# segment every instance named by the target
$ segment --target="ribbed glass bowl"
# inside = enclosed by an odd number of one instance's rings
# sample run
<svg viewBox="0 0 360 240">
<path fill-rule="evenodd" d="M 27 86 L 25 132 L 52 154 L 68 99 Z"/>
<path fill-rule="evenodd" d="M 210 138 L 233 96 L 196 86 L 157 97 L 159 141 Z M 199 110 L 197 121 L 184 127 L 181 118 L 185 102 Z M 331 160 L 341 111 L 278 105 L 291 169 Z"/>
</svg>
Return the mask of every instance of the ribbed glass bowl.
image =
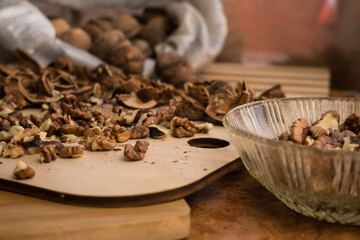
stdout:
<svg viewBox="0 0 360 240">
<path fill-rule="evenodd" d="M 344 224 L 360 224 L 360 152 L 353 152 L 345 150 L 328 150 L 274 140 L 283 132 L 288 131 L 293 121 L 301 117 L 305 118 L 311 123 L 319 119 L 321 114 L 329 110 L 337 110 L 341 116 L 340 123 L 344 121 L 347 116 L 354 112 L 360 115 L 360 100 L 335 98 L 287 98 L 283 99 L 267 100 L 239 106 L 229 111 L 224 118 L 223 123 L 227 130 L 233 144 L 236 148 L 248 172 L 291 209 L 304 215 L 330 222 L 338 222 Z"/>
</svg>

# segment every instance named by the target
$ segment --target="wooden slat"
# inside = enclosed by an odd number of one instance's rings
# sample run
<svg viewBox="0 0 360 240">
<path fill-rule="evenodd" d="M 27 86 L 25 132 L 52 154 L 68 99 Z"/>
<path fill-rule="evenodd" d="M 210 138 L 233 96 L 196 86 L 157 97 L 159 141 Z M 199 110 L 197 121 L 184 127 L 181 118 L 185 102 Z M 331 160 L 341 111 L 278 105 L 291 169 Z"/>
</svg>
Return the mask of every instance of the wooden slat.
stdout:
<svg viewBox="0 0 360 240">
<path fill-rule="evenodd" d="M 220 80 L 227 81 L 230 85 L 235 86 L 238 81 L 245 80 L 249 86 L 257 95 L 277 84 L 281 85 L 287 97 L 320 97 L 329 96 L 330 82 L 330 74 L 328 69 L 324 68 L 297 67 L 279 66 L 268 66 L 264 67 L 246 66 L 236 63 L 213 63 L 203 69 L 202 76 L 204 79 L 211 80 Z"/>
<path fill-rule="evenodd" d="M 329 82 L 324 80 L 318 81 L 314 81 L 314 79 L 295 79 L 279 77 L 262 77 L 247 75 L 248 76 L 242 75 L 236 75 L 214 74 L 210 74 L 206 73 L 202 75 L 203 78 L 209 80 L 222 80 L 231 82 L 233 81 L 237 82 L 243 79 L 244 80 L 248 82 L 260 84 L 271 84 L 292 85 L 296 86 L 298 85 L 305 86 L 329 88 L 330 83 Z"/>
<path fill-rule="evenodd" d="M 219 74 L 229 75 L 227 74 L 236 75 L 247 75 L 269 77 L 273 76 L 278 77 L 296 78 L 309 79 L 323 79 L 328 80 L 330 76 L 330 71 L 326 68 L 300 67 L 278 66 L 244 66 L 238 63 L 214 63 L 209 65 L 203 69 L 203 73 Z"/>
</svg>

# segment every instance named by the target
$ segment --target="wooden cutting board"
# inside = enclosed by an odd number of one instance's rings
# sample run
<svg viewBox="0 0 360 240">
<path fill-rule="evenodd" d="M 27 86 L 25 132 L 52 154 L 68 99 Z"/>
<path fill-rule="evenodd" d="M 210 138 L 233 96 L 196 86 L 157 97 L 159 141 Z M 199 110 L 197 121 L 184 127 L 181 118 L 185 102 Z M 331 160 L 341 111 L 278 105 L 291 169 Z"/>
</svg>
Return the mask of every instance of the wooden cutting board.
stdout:
<svg viewBox="0 0 360 240">
<path fill-rule="evenodd" d="M 32 155 L 25 155 L 20 159 L 36 170 L 36 174 L 32 179 L 18 180 L 13 176 L 13 170 L 19 160 L 13 159 L 1 158 L 0 173 L 0 188 L 58 202 L 87 206 L 118 207 L 140 206 L 166 202 L 179 199 L 192 193 L 236 167 L 237 154 L 235 148 L 229 143 L 229 139 L 224 127 L 216 126 L 207 134 L 198 134 L 191 138 L 176 138 L 169 136 L 162 140 L 146 138 L 150 143 L 149 149 L 144 160 L 135 162 L 126 160 L 123 155 L 122 144 L 117 147 L 118 151 L 94 152 L 85 150 L 82 158 L 68 159 L 59 158 L 51 163 L 40 163 L 38 154 Z M 219 148 L 208 148 L 196 147 L 189 145 L 188 140 L 204 142 L 203 144 L 217 144 L 215 139 L 229 145 Z M 211 141 L 195 140 L 200 138 L 205 138 Z M 134 144 L 135 140 L 131 140 L 130 143 Z"/>
<path fill-rule="evenodd" d="M 171 202 L 149 206 L 126 208 L 94 208 L 68 205 L 48 201 L 0 190 L 0 240 L 24 240 L 28 239 L 47 240 L 75 240 L 88 239 L 86 240 L 133 239 L 145 240 L 152 239 L 182 239 L 188 236 L 190 225 L 190 209 L 184 200 L 179 200 Z"/>
</svg>

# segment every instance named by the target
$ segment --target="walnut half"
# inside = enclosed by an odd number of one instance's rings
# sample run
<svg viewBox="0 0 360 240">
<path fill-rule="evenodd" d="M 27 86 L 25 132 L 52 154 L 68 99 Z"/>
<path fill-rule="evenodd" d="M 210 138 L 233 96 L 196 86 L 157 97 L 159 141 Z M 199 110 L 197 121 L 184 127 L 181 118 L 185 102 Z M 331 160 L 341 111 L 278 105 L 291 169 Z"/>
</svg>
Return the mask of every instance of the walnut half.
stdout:
<svg viewBox="0 0 360 240">
<path fill-rule="evenodd" d="M 65 158 L 78 158 L 82 156 L 83 154 L 83 152 L 80 146 L 65 146 L 60 152 L 60 157 Z"/>
<path fill-rule="evenodd" d="M 149 144 L 149 142 L 145 141 L 138 140 L 135 145 L 135 146 L 130 145 L 132 144 L 126 144 L 124 150 L 124 156 L 130 160 L 134 161 L 138 161 L 144 159 L 146 151 L 147 151 Z"/>
<path fill-rule="evenodd" d="M 19 161 L 14 170 L 13 173 L 16 177 L 16 178 L 21 179 L 27 179 L 31 178 L 35 175 L 35 171 L 24 162 L 23 161 Z"/>
<path fill-rule="evenodd" d="M 46 146 L 41 150 L 40 155 L 40 159 L 41 163 L 50 163 L 52 161 L 56 160 L 57 158 L 54 148 L 51 146 Z"/>
<path fill-rule="evenodd" d="M 117 144 L 115 140 L 110 139 L 109 137 L 103 136 L 97 135 L 99 136 L 88 137 L 85 141 L 84 145 L 86 149 L 93 151 L 97 151 L 97 150 L 101 151 L 106 150 L 110 150 L 116 147 Z"/>
</svg>

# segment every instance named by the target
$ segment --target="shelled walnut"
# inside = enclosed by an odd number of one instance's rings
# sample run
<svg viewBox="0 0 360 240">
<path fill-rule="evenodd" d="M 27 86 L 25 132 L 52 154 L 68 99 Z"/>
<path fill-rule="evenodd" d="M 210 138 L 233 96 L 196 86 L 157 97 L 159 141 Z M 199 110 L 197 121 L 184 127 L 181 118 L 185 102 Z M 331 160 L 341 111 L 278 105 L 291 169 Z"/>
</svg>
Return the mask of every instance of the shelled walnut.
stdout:
<svg viewBox="0 0 360 240">
<path fill-rule="evenodd" d="M 124 156 L 128 159 L 134 161 L 138 161 L 144 159 L 146 151 L 148 150 L 149 143 L 146 141 L 144 141 L 138 140 L 135 145 L 135 146 L 130 145 L 132 144 L 126 144 L 124 150 Z"/>
<path fill-rule="evenodd" d="M 65 146 L 60 152 L 60 157 L 65 158 L 78 158 L 82 156 L 83 154 L 83 152 L 80 146 Z"/>
<path fill-rule="evenodd" d="M 311 124 L 304 118 L 300 118 L 294 121 L 291 127 L 291 135 L 286 132 L 282 133 L 279 137 L 279 140 L 284 141 L 290 141 L 294 143 L 304 144 L 308 146 L 325 149 L 333 149 L 337 150 L 341 149 L 353 151 L 357 151 L 360 150 L 360 139 L 359 135 L 360 131 L 358 127 L 358 121 L 359 117 L 354 113 L 348 116 L 342 124 L 339 124 L 340 120 L 340 114 L 336 111 L 333 110 L 325 112 L 321 115 L 320 119 Z"/>
<path fill-rule="evenodd" d="M 187 137 L 191 137 L 195 135 L 196 131 L 196 125 L 194 122 L 190 121 L 186 118 L 184 118 L 176 117 L 172 119 L 170 123 L 170 128 L 174 137 L 180 138 Z"/>
<path fill-rule="evenodd" d="M 27 179 L 32 178 L 35 174 L 35 173 L 34 169 L 33 169 L 24 162 L 23 161 L 19 161 L 14 170 L 13 173 L 16 177 L 18 179 Z"/>
<path fill-rule="evenodd" d="M 93 151 L 97 151 L 110 150 L 116 147 L 117 144 L 116 141 L 115 141 L 108 137 L 104 136 L 94 136 L 92 137 L 88 137 L 85 141 L 84 145 L 86 149 Z"/>
<path fill-rule="evenodd" d="M 41 163 L 50 163 L 51 161 L 55 161 L 57 158 L 57 154 L 56 156 L 55 149 L 51 146 L 46 146 L 41 150 L 40 155 L 40 159 Z"/>
</svg>

